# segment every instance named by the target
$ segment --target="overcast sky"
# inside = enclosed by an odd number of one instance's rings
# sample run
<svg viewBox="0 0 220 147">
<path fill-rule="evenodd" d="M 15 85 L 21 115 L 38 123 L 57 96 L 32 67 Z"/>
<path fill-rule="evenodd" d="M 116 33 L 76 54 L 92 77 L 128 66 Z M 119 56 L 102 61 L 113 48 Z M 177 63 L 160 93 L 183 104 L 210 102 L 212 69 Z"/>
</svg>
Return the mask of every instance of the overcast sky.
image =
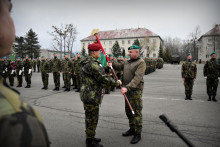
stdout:
<svg viewBox="0 0 220 147">
<path fill-rule="evenodd" d="M 184 40 L 194 30 L 197 25 L 199 25 L 201 30 L 201 34 L 203 34 L 210 30 L 215 24 L 220 24 L 220 0 L 12 0 L 13 6 L 13 10 L 11 14 L 15 24 L 16 32 L 16 36 L 23 36 L 31 28 L 38 34 L 40 45 L 45 49 L 52 49 L 52 37 L 47 33 L 52 31 L 51 25 L 59 26 L 62 24 L 67 24 L 71 23 L 76 26 L 79 33 L 74 46 L 74 50 L 80 51 L 80 40 L 90 35 L 92 29 L 97 28 L 101 31 L 119 29 L 140 28 L 144 27 L 159 35 L 163 38 L 167 36 L 174 37 L 178 37 Z"/>
</svg>

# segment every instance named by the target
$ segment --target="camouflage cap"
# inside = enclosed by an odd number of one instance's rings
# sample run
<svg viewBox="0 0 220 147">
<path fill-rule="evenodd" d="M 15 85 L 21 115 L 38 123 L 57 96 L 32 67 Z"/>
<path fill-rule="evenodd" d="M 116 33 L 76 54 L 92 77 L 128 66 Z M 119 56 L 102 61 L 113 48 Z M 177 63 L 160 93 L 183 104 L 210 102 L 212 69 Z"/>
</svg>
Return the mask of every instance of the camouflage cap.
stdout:
<svg viewBox="0 0 220 147">
<path fill-rule="evenodd" d="M 129 47 L 128 50 L 135 49 L 140 49 L 138 45 L 133 45 Z"/>
<path fill-rule="evenodd" d="M 212 56 L 214 54 L 216 54 L 216 52 L 213 52 L 209 55 Z"/>
</svg>

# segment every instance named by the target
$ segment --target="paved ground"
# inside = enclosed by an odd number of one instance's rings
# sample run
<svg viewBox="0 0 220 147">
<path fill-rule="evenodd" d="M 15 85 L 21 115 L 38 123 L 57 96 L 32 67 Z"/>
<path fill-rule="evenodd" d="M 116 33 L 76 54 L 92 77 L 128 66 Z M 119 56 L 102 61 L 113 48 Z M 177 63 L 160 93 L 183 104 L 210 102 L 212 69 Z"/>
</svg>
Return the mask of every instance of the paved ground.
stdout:
<svg viewBox="0 0 220 147">
<path fill-rule="evenodd" d="M 138 144 L 134 145 L 130 144 L 131 137 L 122 137 L 121 132 L 128 130 L 128 122 L 124 110 L 124 99 L 118 90 L 109 95 L 105 95 L 100 110 L 100 117 L 96 136 L 102 138 L 102 143 L 104 146 L 115 147 L 127 147 L 134 146 L 141 147 L 145 146 L 154 147 L 182 147 L 187 146 L 177 136 L 177 135 L 171 132 L 158 117 L 160 114 L 166 113 L 169 117 L 178 127 L 186 137 L 187 136 L 197 147 L 220 147 L 220 103 L 208 102 L 207 100 L 205 80 L 202 75 L 203 65 L 198 65 L 198 74 L 197 79 L 194 85 L 193 97 L 193 101 L 185 101 L 183 82 L 182 82 L 180 73 L 181 67 L 180 65 L 165 65 L 164 68 L 148 75 L 144 76 L 145 84 L 143 95 L 143 128 L 142 139 Z M 40 111 L 49 134 L 50 139 L 53 147 L 71 147 L 69 146 L 81 147 L 85 146 L 84 117 L 84 111 L 79 97 L 79 93 L 73 91 L 69 92 L 63 92 L 63 90 L 57 92 L 51 91 L 54 88 L 52 76 L 50 73 L 49 90 L 41 90 L 42 85 L 40 73 L 34 73 L 32 77 L 32 85 L 31 89 L 17 88 L 21 93 L 21 99 L 26 101 L 31 104 Z M 219 85 L 217 98 L 220 102 L 220 87 Z M 60 83 L 63 87 L 63 82 Z"/>
</svg>

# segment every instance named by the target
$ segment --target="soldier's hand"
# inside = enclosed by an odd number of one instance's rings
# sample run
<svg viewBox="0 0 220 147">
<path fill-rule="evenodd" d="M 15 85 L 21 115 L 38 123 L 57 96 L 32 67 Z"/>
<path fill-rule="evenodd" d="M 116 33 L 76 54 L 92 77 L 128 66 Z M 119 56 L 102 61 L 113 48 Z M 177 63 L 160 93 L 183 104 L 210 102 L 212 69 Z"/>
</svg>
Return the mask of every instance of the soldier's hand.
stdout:
<svg viewBox="0 0 220 147">
<path fill-rule="evenodd" d="M 60 73 L 60 71 L 57 72 Z"/>
<path fill-rule="evenodd" d="M 122 87 L 120 91 L 121 91 L 122 94 L 125 94 L 127 92 L 127 88 L 123 87 Z"/>
<path fill-rule="evenodd" d="M 183 81 L 185 81 L 185 78 L 182 78 Z"/>
<path fill-rule="evenodd" d="M 117 80 L 117 81 L 121 86 L 122 84 L 121 80 Z"/>
<path fill-rule="evenodd" d="M 195 81 L 197 79 L 195 78 L 192 80 Z"/>
<path fill-rule="evenodd" d="M 206 75 L 204 78 L 207 79 Z"/>
</svg>

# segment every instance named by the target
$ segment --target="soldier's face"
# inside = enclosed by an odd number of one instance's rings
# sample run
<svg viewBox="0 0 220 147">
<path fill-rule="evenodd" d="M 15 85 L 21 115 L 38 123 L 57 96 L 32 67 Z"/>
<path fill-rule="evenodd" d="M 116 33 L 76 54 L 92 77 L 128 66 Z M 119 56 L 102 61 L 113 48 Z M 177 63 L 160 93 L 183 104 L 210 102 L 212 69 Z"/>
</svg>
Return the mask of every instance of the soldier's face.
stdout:
<svg viewBox="0 0 220 147">
<path fill-rule="evenodd" d="M 100 51 L 93 51 L 94 58 L 98 59 L 99 57 L 100 59 Z"/>
<path fill-rule="evenodd" d="M 135 59 L 138 58 L 139 54 L 139 51 L 134 49 L 128 51 L 128 56 L 131 56 L 129 57 Z"/>
<path fill-rule="evenodd" d="M 192 56 L 190 55 L 186 58 L 190 60 L 192 59 Z"/>
<path fill-rule="evenodd" d="M 12 8 L 12 4 L 7 0 L 0 0 L 0 56 L 4 56 L 10 54 L 11 52 L 11 48 L 15 38 L 15 30 L 13 21 L 10 15 L 10 12 Z"/>
<path fill-rule="evenodd" d="M 210 57 L 212 58 L 216 58 L 216 54 L 214 54 Z"/>
</svg>

